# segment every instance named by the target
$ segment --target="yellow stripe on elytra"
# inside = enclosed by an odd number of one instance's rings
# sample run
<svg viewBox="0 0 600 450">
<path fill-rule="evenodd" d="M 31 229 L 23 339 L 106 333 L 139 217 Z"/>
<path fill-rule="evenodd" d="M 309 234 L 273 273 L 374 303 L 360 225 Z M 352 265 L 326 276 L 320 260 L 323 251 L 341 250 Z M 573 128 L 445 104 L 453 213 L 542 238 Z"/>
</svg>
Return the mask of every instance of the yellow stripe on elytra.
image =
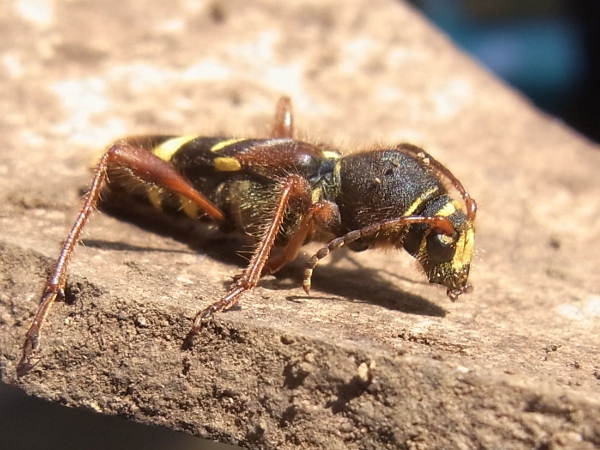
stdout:
<svg viewBox="0 0 600 450">
<path fill-rule="evenodd" d="M 211 147 L 210 151 L 213 152 L 217 152 L 233 144 L 247 139 L 235 138 L 231 138 L 233 139 L 228 139 L 220 142 Z"/>
<path fill-rule="evenodd" d="M 240 162 L 236 159 L 232 157 L 218 157 L 214 159 L 214 166 L 216 170 L 224 172 L 233 172 L 241 170 L 242 167 Z"/>
<path fill-rule="evenodd" d="M 161 144 L 157 146 L 153 149 L 152 153 L 160 158 L 165 161 L 169 161 L 175 152 L 176 152 L 184 145 L 194 139 L 198 137 L 197 135 L 189 135 L 185 136 L 182 136 L 169 139 Z"/>
</svg>

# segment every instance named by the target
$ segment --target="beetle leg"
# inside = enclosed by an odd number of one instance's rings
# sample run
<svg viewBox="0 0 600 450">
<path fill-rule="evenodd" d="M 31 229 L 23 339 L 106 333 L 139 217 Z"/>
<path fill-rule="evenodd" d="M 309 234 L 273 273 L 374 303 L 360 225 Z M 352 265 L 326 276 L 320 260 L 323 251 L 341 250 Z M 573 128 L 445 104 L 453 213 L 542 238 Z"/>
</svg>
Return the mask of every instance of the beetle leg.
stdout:
<svg viewBox="0 0 600 450">
<path fill-rule="evenodd" d="M 200 311 L 195 317 L 193 324 L 184 342 L 184 348 L 190 347 L 194 336 L 200 332 L 203 324 L 210 320 L 216 312 L 229 308 L 238 302 L 243 293 L 255 287 L 261 277 L 266 263 L 268 259 L 288 208 L 292 199 L 300 201 L 302 210 L 309 210 L 311 203 L 311 187 L 307 180 L 296 174 L 286 176 L 282 184 L 281 193 L 271 220 L 268 224 L 262 237 L 250 260 L 249 264 L 240 277 L 235 280 L 229 291 L 223 298 Z"/>
<path fill-rule="evenodd" d="M 16 370 L 19 376 L 26 374 L 33 367 L 32 360 L 39 345 L 42 325 L 58 295 L 63 298 L 68 271 L 69 264 L 83 228 L 87 222 L 92 211 L 96 208 L 103 186 L 108 183 L 107 171 L 113 167 L 123 168 L 142 181 L 163 187 L 188 198 L 195 203 L 209 215 L 218 220 L 224 220 L 223 213 L 204 196 L 189 185 L 174 169 L 171 165 L 140 147 L 135 145 L 135 138 L 129 142 L 125 140 L 116 142 L 101 158 L 95 170 L 95 174 L 81 210 L 63 245 L 50 277 L 47 281 L 43 291 L 42 297 L 34 318 L 27 332 L 22 352 L 22 356 Z"/>
<path fill-rule="evenodd" d="M 294 131 L 291 99 L 287 96 L 283 96 L 278 101 L 275 114 L 273 127 L 271 133 L 271 138 L 293 138 Z"/>
<path fill-rule="evenodd" d="M 451 236 L 455 233 L 455 229 L 451 222 L 445 217 L 441 216 L 428 217 L 418 216 L 409 216 L 384 221 L 369 225 L 361 229 L 354 230 L 340 237 L 333 239 L 324 247 L 319 250 L 309 259 L 304 272 L 303 287 L 306 293 L 309 294 L 311 287 L 311 280 L 312 274 L 319 261 L 329 255 L 329 253 L 363 237 L 370 236 L 383 230 L 396 228 L 400 229 L 415 224 L 420 223 L 428 225 L 434 230 L 442 234 Z"/>
<path fill-rule="evenodd" d="M 280 253 L 270 257 L 267 261 L 263 270 L 262 275 L 266 275 L 275 273 L 287 263 L 296 259 L 301 248 L 305 244 L 307 237 L 314 233 L 315 228 L 330 231 L 335 234 L 337 230 L 341 227 L 341 220 L 338 206 L 330 201 L 322 200 L 313 204 L 302 220 L 296 231 L 292 236 L 287 244 Z"/>
</svg>

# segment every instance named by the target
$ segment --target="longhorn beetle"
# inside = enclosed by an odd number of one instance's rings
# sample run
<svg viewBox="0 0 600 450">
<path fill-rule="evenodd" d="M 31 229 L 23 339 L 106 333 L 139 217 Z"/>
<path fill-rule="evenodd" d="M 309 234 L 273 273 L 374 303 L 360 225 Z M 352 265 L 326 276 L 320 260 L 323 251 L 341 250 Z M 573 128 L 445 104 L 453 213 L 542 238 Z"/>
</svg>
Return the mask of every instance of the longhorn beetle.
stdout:
<svg viewBox="0 0 600 450">
<path fill-rule="evenodd" d="M 383 247 L 404 249 L 420 263 L 430 282 L 446 286 L 449 299 L 453 300 L 470 289 L 468 278 L 474 245 L 476 204 L 456 177 L 444 166 L 420 148 L 409 144 L 377 148 L 343 155 L 332 147 L 294 140 L 291 100 L 285 96 L 278 101 L 270 139 L 187 136 L 158 136 L 130 137 L 113 143 L 100 159 L 88 194 L 44 288 L 40 304 L 26 336 L 18 372 L 24 375 L 32 366 L 32 360 L 38 348 L 43 322 L 57 297 L 64 298 L 69 263 L 83 228 L 99 200 L 102 190 L 118 187 L 128 196 L 147 202 L 164 211 L 177 210 L 191 217 L 216 223 L 222 231 L 235 231 L 256 237 L 257 244 L 247 267 L 222 298 L 203 309 L 196 315 L 186 340 L 187 345 L 214 314 L 237 303 L 244 292 L 254 288 L 262 275 L 274 273 L 288 262 L 294 260 L 305 243 L 314 240 L 328 243 L 311 257 L 304 272 L 303 288 L 308 294 L 314 267 L 331 252 L 344 246 L 356 251 Z M 463 199 L 458 202 L 446 187 L 449 182 Z"/>
</svg>

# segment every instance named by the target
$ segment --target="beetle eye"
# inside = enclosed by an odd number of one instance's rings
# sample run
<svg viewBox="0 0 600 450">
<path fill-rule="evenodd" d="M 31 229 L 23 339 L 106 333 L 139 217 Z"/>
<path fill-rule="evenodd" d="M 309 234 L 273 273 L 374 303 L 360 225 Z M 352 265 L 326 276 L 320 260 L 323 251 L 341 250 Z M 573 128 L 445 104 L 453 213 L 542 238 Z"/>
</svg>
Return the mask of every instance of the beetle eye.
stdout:
<svg viewBox="0 0 600 450">
<path fill-rule="evenodd" d="M 453 236 L 449 236 L 437 233 L 431 233 L 426 237 L 427 241 L 426 245 L 428 257 L 432 260 L 441 263 L 450 261 L 454 256 L 456 248 L 457 233 Z"/>
</svg>

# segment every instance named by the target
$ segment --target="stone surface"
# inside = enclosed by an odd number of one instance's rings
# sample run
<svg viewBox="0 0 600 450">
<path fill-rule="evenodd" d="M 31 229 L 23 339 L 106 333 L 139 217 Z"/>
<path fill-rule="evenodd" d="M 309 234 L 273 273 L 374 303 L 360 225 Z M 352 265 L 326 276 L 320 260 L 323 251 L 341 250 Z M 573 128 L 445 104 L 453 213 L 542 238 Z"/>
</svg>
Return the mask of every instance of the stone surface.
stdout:
<svg viewBox="0 0 600 450">
<path fill-rule="evenodd" d="M 28 3 L 15 0 L 1 4 L 0 81 L 2 88 L 0 172 L 0 372 L 2 382 L 18 384 L 30 394 L 69 405 L 114 414 L 252 448 L 524 448 L 596 448 L 600 446 L 600 338 L 599 158 L 597 147 L 534 108 L 463 55 L 404 3 L 388 1 L 177 1 L 161 6 L 156 2 L 85 1 Z M 475 292 L 451 304 L 442 290 L 427 284 L 407 254 L 369 252 L 331 259 L 316 269 L 312 296 L 305 296 L 299 284 L 305 256 L 278 276 L 265 279 L 235 310 L 220 315 L 190 352 L 179 348 L 197 309 L 218 298 L 244 262 L 235 256 L 235 243 L 203 236 L 180 239 L 190 224 L 180 225 L 169 237 L 96 213 L 71 266 L 70 291 L 75 304 L 56 304 L 45 327 L 39 363 L 29 375 L 17 380 L 15 372 L 23 337 L 37 304 L 43 280 L 76 213 L 81 189 L 90 181 L 86 165 L 111 141 L 124 134 L 201 132 L 261 135 L 269 129 L 274 103 L 282 93 L 293 96 L 300 137 L 333 143 L 348 151 L 377 143 L 409 141 L 421 145 L 451 168 L 478 201 L 477 254 L 472 273 Z"/>
</svg>

